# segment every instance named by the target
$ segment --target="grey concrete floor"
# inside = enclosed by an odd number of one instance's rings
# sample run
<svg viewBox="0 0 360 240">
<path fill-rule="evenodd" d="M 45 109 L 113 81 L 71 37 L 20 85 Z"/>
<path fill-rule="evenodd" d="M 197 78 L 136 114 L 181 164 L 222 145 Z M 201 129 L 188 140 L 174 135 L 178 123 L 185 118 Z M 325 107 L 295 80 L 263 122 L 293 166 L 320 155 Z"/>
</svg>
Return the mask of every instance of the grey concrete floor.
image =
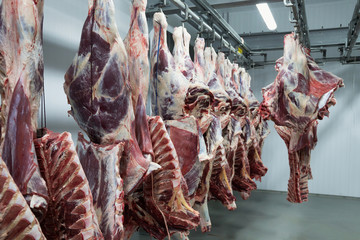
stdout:
<svg viewBox="0 0 360 240">
<path fill-rule="evenodd" d="M 212 223 L 212 231 L 209 233 L 203 233 L 199 230 L 190 232 L 190 240 L 198 240 L 202 239 L 211 240 L 225 239 L 230 240 L 321 240 L 360 240 L 360 199 L 331 196 L 313 195 L 309 195 L 309 202 L 298 204 L 289 203 L 286 199 L 286 193 L 281 192 L 263 191 L 258 190 L 253 192 L 251 197 L 245 201 L 241 200 L 240 196 L 236 194 L 237 200 L 237 209 L 231 212 L 225 209 L 219 202 L 211 201 L 209 207 Z M 141 230 L 133 235 L 132 240 L 153 239 L 145 232 Z"/>
</svg>

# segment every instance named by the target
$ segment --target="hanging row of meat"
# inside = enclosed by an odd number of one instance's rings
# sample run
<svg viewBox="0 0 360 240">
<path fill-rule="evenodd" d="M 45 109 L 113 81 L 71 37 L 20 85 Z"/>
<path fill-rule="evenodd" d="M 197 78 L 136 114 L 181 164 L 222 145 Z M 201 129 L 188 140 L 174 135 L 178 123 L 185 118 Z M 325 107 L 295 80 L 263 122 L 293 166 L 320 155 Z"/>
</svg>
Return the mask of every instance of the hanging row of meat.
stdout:
<svg viewBox="0 0 360 240">
<path fill-rule="evenodd" d="M 285 56 L 278 61 L 276 67 L 279 73 L 274 83 L 263 90 L 264 100 L 260 105 L 250 88 L 250 76 L 244 69 L 226 59 L 224 54 L 206 46 L 203 38 L 196 38 L 193 61 L 189 55 L 190 35 L 183 26 L 175 28 L 173 35 L 175 45 L 172 54 L 167 46 L 167 23 L 164 13 L 156 13 L 153 18 L 154 38 L 149 62 L 148 27 L 145 14 L 146 0 L 133 0 L 129 32 L 123 42 L 116 27 L 113 0 L 90 0 L 88 15 L 83 27 L 79 50 L 65 76 L 64 89 L 71 107 L 70 113 L 87 136 L 79 133 L 76 150 L 69 133 L 56 133 L 44 128 L 38 129 L 37 117 L 44 83 L 42 45 L 43 0 L 3 0 L 1 5 L 0 36 L 1 139 L 0 180 L 0 239 L 130 239 L 133 233 L 141 227 L 156 239 L 170 238 L 187 239 L 190 230 L 200 227 L 203 232 L 211 230 L 210 214 L 207 205 L 208 200 L 217 199 L 229 210 L 234 210 L 236 206 L 233 190 L 238 191 L 243 199 L 247 199 L 256 187 L 254 180 L 259 180 L 268 172 L 261 160 L 261 151 L 265 138 L 269 133 L 265 119 L 272 119 L 276 124 L 276 129 L 288 146 L 291 170 L 288 201 L 303 202 L 307 197 L 307 181 L 311 176 L 310 165 L 310 150 L 315 146 L 317 120 L 328 114 L 328 107 L 335 104 L 334 91 L 343 85 L 342 80 L 318 68 L 314 61 L 291 34 L 285 37 Z M 146 114 L 145 108 L 149 87 L 153 117 Z"/>
</svg>

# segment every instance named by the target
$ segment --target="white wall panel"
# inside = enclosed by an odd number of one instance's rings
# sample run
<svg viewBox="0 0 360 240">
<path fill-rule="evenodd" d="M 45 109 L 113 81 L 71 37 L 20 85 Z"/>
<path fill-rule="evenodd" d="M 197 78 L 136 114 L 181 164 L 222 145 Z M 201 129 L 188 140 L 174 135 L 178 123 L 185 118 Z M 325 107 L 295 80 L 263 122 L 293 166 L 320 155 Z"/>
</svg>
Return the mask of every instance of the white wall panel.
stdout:
<svg viewBox="0 0 360 240">
<path fill-rule="evenodd" d="M 335 94 L 337 101 L 335 106 L 330 108 L 330 118 L 319 121 L 318 134 L 318 144 L 312 152 L 311 161 L 311 165 L 314 179 L 309 181 L 309 189 L 311 193 L 360 197 L 360 176 L 359 172 L 360 166 L 360 123 L 359 119 L 360 115 L 360 65 L 343 65 L 339 63 L 327 63 L 321 67 L 343 78 L 346 86 L 338 90 Z M 286 146 L 273 127 L 273 125 L 269 120 L 271 133 L 265 141 L 263 152 L 263 162 L 269 169 L 267 174 L 258 185 L 259 189 L 277 190 L 286 191 L 289 174 L 289 166 Z M 260 91 L 262 87 L 274 81 L 276 74 L 273 66 L 268 66 L 262 69 L 250 70 L 250 74 L 253 76 L 252 85 L 255 93 L 259 100 L 262 99 Z"/>
</svg>

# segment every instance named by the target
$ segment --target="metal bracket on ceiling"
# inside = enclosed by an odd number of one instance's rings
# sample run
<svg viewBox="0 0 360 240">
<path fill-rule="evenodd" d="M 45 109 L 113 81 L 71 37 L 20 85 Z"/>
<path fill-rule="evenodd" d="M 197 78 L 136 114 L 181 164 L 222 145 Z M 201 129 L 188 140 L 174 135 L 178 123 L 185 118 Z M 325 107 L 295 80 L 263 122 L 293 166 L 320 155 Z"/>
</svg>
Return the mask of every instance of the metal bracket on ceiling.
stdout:
<svg viewBox="0 0 360 240">
<path fill-rule="evenodd" d="M 310 49 L 311 46 L 309 36 L 309 31 L 308 27 L 307 22 L 305 7 L 305 1 L 303 0 L 284 0 L 284 5 L 291 8 L 289 15 L 289 21 L 294 24 L 294 31 L 295 37 L 299 36 L 299 40 L 302 45 L 307 48 Z"/>
<path fill-rule="evenodd" d="M 352 51 L 357 40 L 359 35 L 360 29 L 360 0 L 357 0 L 352 17 L 352 18 L 349 24 L 349 30 L 347 35 L 347 39 L 345 45 L 345 50 L 343 58 L 343 63 L 348 63 L 350 60 Z"/>
</svg>

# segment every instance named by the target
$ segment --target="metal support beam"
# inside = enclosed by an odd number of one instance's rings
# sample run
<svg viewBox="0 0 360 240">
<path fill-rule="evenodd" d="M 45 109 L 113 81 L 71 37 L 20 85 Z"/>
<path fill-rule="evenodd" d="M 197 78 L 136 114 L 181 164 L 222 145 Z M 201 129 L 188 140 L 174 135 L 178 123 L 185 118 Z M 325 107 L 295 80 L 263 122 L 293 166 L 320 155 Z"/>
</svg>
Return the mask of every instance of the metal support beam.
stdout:
<svg viewBox="0 0 360 240">
<path fill-rule="evenodd" d="M 246 45 L 244 41 L 237 32 L 233 29 L 229 23 L 227 23 L 223 17 L 205 0 L 191 0 L 192 3 L 201 11 L 207 12 L 211 17 L 216 24 L 222 28 L 223 32 L 227 33 L 227 35 L 231 37 L 243 50 L 244 53 L 247 54 L 250 52 L 250 48 Z"/>
<path fill-rule="evenodd" d="M 354 46 L 357 40 L 360 30 L 360 0 L 358 0 L 355 6 L 352 18 L 349 25 L 349 28 L 347 36 L 347 40 L 345 46 L 346 53 L 345 54 L 345 60 L 346 62 L 350 61 L 351 54 Z"/>
<path fill-rule="evenodd" d="M 282 2 L 282 0 L 265 0 L 267 1 L 261 0 L 244 0 L 242 1 L 233 1 L 224 3 L 216 4 L 212 4 L 211 6 L 216 9 L 222 9 L 238 7 L 251 6 L 256 4 L 265 2 L 270 3 L 275 3 Z"/>
<path fill-rule="evenodd" d="M 308 48 L 312 47 L 311 46 L 309 38 L 309 32 L 306 15 L 305 6 L 305 1 L 303 0 L 284 0 L 284 5 L 287 7 L 291 7 L 290 18 L 290 22 L 295 24 L 295 33 L 298 33 L 300 42 L 301 42 L 304 47 Z M 292 12 L 292 17 L 291 15 Z"/>
<path fill-rule="evenodd" d="M 283 50 L 283 43 L 284 35 L 291 33 L 289 32 L 261 32 L 257 33 L 252 33 L 242 34 L 243 39 L 248 43 L 252 51 L 268 51 Z M 336 28 L 314 29 L 308 31 L 311 35 L 311 49 L 321 47 L 325 48 L 330 47 L 344 47 L 344 37 L 347 33 L 348 29 L 347 27 L 338 27 Z"/>
</svg>

